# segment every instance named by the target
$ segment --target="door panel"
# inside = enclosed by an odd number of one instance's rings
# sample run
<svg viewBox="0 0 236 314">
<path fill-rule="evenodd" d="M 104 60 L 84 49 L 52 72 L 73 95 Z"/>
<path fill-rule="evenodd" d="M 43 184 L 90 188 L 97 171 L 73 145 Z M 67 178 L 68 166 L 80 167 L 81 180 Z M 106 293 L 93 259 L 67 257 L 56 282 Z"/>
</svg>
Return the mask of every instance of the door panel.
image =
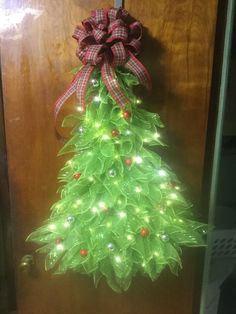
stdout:
<svg viewBox="0 0 236 314">
<path fill-rule="evenodd" d="M 184 268 L 179 277 L 174 277 L 167 269 L 154 284 L 144 278 L 136 277 L 129 291 L 123 294 L 115 294 L 103 281 L 96 290 L 90 277 L 73 274 L 56 277 L 44 272 L 43 258 L 34 254 L 34 244 L 25 243 L 26 236 L 48 217 L 50 207 L 57 198 L 56 191 L 58 187 L 56 177 L 65 160 L 55 156 L 63 143 L 56 133 L 51 110 L 52 105 L 71 80 L 70 70 L 78 65 L 78 60 L 75 55 L 76 42 L 71 38 L 75 25 L 90 14 L 91 10 L 97 7 L 105 7 L 113 5 L 113 1 L 71 0 L 58 1 L 43 0 L 39 1 L 14 0 L 5 2 L 1 7 L 10 13 L 10 17 L 1 27 L 1 61 L 9 177 L 11 208 L 13 219 L 17 301 L 19 314 L 106 314 L 111 313 L 118 314 L 152 314 L 156 313 L 169 314 L 192 314 L 194 299 L 198 292 L 199 286 L 196 282 L 197 265 L 201 262 L 195 258 L 199 249 L 184 249 L 183 262 Z M 149 69 L 153 80 L 153 94 L 144 99 L 148 109 L 159 113 L 166 125 L 169 148 L 163 155 L 188 187 L 188 193 L 195 204 L 199 203 L 200 196 L 207 124 L 217 6 L 217 0 L 185 0 L 178 1 L 164 0 L 148 0 L 144 1 L 127 0 L 124 7 L 145 26 L 142 59 Z M 38 269 L 30 275 L 19 271 L 18 265 L 25 254 L 33 254 Z M 71 110 L 68 104 L 61 114 L 61 119 L 66 110 Z"/>
</svg>

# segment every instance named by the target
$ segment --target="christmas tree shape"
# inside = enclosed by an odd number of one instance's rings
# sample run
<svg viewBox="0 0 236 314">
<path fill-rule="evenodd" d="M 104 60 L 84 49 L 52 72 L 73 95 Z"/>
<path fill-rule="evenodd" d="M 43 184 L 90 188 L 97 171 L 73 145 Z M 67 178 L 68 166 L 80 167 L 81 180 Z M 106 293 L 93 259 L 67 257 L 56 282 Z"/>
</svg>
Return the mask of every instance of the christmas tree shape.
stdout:
<svg viewBox="0 0 236 314">
<path fill-rule="evenodd" d="M 181 267 L 181 246 L 205 246 L 203 236 L 205 225 L 192 219 L 191 204 L 184 198 L 181 184 L 175 174 L 158 153 L 158 148 L 164 145 L 161 139 L 161 129 L 163 125 L 158 115 L 140 108 L 140 99 L 135 96 L 132 88 L 140 82 L 129 70 L 118 66 L 114 69 L 115 79 L 130 102 L 122 110 L 109 91 L 99 68 L 94 69 L 86 88 L 86 110 L 78 106 L 79 111 L 65 118 L 63 126 L 73 126 L 72 137 L 58 154 L 74 154 L 58 174 L 61 184 L 59 201 L 53 205 L 51 215 L 44 225 L 32 233 L 27 240 L 37 242 L 42 246 L 37 250 L 45 255 L 45 270 L 53 269 L 56 274 L 62 274 L 68 271 L 74 271 L 93 276 L 96 287 L 101 277 L 105 277 L 111 288 L 118 292 L 128 290 L 133 277 L 138 273 L 149 276 L 154 281 L 167 265 L 175 275 Z"/>
</svg>

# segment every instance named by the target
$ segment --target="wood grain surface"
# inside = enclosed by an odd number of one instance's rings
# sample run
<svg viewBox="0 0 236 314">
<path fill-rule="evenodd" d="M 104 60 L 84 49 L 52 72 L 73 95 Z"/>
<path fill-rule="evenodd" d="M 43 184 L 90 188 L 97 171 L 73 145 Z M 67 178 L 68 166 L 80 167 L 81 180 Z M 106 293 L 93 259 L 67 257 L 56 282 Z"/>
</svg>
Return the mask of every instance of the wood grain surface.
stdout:
<svg viewBox="0 0 236 314">
<path fill-rule="evenodd" d="M 54 122 L 51 113 L 52 104 L 62 92 L 72 78 L 70 70 L 79 64 L 75 54 L 76 43 L 71 37 L 75 26 L 95 8 L 113 5 L 113 1 L 71 0 L 58 1 L 52 0 L 5 0 L 4 9 L 11 13 L 12 19 L 1 30 L 1 62 L 3 86 L 7 149 L 8 156 L 11 208 L 14 230 L 14 245 L 18 314 L 116 314 L 189 314 L 197 312 L 197 307 L 193 309 L 194 299 L 200 287 L 195 283 L 198 260 L 195 259 L 197 250 L 191 249 L 184 250 L 183 269 L 179 277 L 174 277 L 167 269 L 154 284 L 144 278 L 136 277 L 129 291 L 123 294 L 117 294 L 111 291 L 104 282 L 95 290 L 92 279 L 76 274 L 54 277 L 49 273 L 44 272 L 43 259 L 35 254 L 37 270 L 31 277 L 19 271 L 18 267 L 21 257 L 25 254 L 34 254 L 35 246 L 24 242 L 27 235 L 48 217 L 50 207 L 57 198 L 57 173 L 65 161 L 55 156 L 62 144 L 61 139 L 56 135 Z M 159 113 L 167 127 L 165 134 L 169 147 L 167 151 L 163 151 L 163 155 L 188 187 L 187 193 L 194 203 L 198 204 L 200 196 L 208 113 L 217 8 L 217 0 L 157 0 L 127 0 L 124 7 L 144 25 L 143 52 L 141 58 L 150 71 L 153 79 L 153 92 L 151 96 L 143 96 L 148 109 Z M 66 110 L 71 110 L 69 103 L 61 114 L 61 120 Z M 19 15 L 16 23 L 15 13 Z"/>
</svg>

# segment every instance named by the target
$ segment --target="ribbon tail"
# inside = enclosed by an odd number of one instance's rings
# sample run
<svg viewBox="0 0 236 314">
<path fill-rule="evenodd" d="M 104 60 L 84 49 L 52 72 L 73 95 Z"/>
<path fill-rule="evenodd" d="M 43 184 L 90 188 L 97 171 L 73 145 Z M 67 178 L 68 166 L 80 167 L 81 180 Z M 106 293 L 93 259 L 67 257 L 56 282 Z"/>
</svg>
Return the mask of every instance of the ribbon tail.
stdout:
<svg viewBox="0 0 236 314">
<path fill-rule="evenodd" d="M 85 108 L 85 92 L 87 87 L 88 81 L 93 70 L 94 70 L 94 66 L 87 64 L 80 70 L 80 74 L 76 82 L 76 94 L 78 101 L 78 103 L 81 107 L 82 105 L 83 111 Z"/>
<path fill-rule="evenodd" d="M 53 110 L 55 119 L 56 119 L 62 107 L 69 98 L 76 92 L 77 94 L 78 100 L 80 105 L 85 106 L 84 103 L 84 96 L 88 80 L 91 73 L 94 67 L 86 65 L 78 72 L 70 84 L 65 91 L 57 100 L 53 107 Z"/>
<path fill-rule="evenodd" d="M 129 98 L 126 96 L 120 87 L 114 70 L 106 60 L 102 65 L 101 68 L 101 74 L 104 82 L 107 88 L 109 93 L 114 100 L 120 107 L 122 109 L 124 109 L 126 105 L 128 105 L 130 102 Z"/>
<path fill-rule="evenodd" d="M 124 66 L 134 74 L 138 79 L 140 83 L 141 84 L 143 85 L 150 91 L 152 87 L 151 78 L 149 73 L 142 63 L 130 52 L 128 52 L 129 56 L 128 60 Z"/>
<path fill-rule="evenodd" d="M 80 72 L 78 72 L 70 84 L 62 95 L 58 98 L 53 107 L 53 110 L 55 119 L 56 119 L 59 112 L 64 104 L 68 99 L 69 98 L 75 93 L 77 84 L 77 81 L 80 74 Z"/>
</svg>

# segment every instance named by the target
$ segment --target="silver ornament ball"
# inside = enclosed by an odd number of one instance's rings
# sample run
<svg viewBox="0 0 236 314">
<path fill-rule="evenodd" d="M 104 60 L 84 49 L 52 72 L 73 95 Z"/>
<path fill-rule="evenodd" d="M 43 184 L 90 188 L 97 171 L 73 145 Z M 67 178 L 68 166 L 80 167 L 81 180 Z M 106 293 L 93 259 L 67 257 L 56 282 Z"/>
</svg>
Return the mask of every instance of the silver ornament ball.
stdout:
<svg viewBox="0 0 236 314">
<path fill-rule="evenodd" d="M 94 87 L 98 87 L 99 85 L 99 81 L 96 79 L 94 78 L 90 80 L 90 81 L 93 86 Z"/>
<path fill-rule="evenodd" d="M 73 223 L 75 219 L 74 216 L 68 216 L 67 219 L 68 224 L 69 223 Z"/>
<path fill-rule="evenodd" d="M 110 169 L 108 172 L 108 176 L 111 177 L 115 177 L 116 175 L 116 171 L 114 169 Z"/>
<path fill-rule="evenodd" d="M 107 250 L 113 251 L 114 249 L 114 245 L 112 243 L 108 243 L 107 248 L 109 249 Z"/>
<path fill-rule="evenodd" d="M 168 242 L 169 240 L 169 236 L 166 234 L 162 234 L 161 233 L 160 238 L 163 242 Z"/>
</svg>

